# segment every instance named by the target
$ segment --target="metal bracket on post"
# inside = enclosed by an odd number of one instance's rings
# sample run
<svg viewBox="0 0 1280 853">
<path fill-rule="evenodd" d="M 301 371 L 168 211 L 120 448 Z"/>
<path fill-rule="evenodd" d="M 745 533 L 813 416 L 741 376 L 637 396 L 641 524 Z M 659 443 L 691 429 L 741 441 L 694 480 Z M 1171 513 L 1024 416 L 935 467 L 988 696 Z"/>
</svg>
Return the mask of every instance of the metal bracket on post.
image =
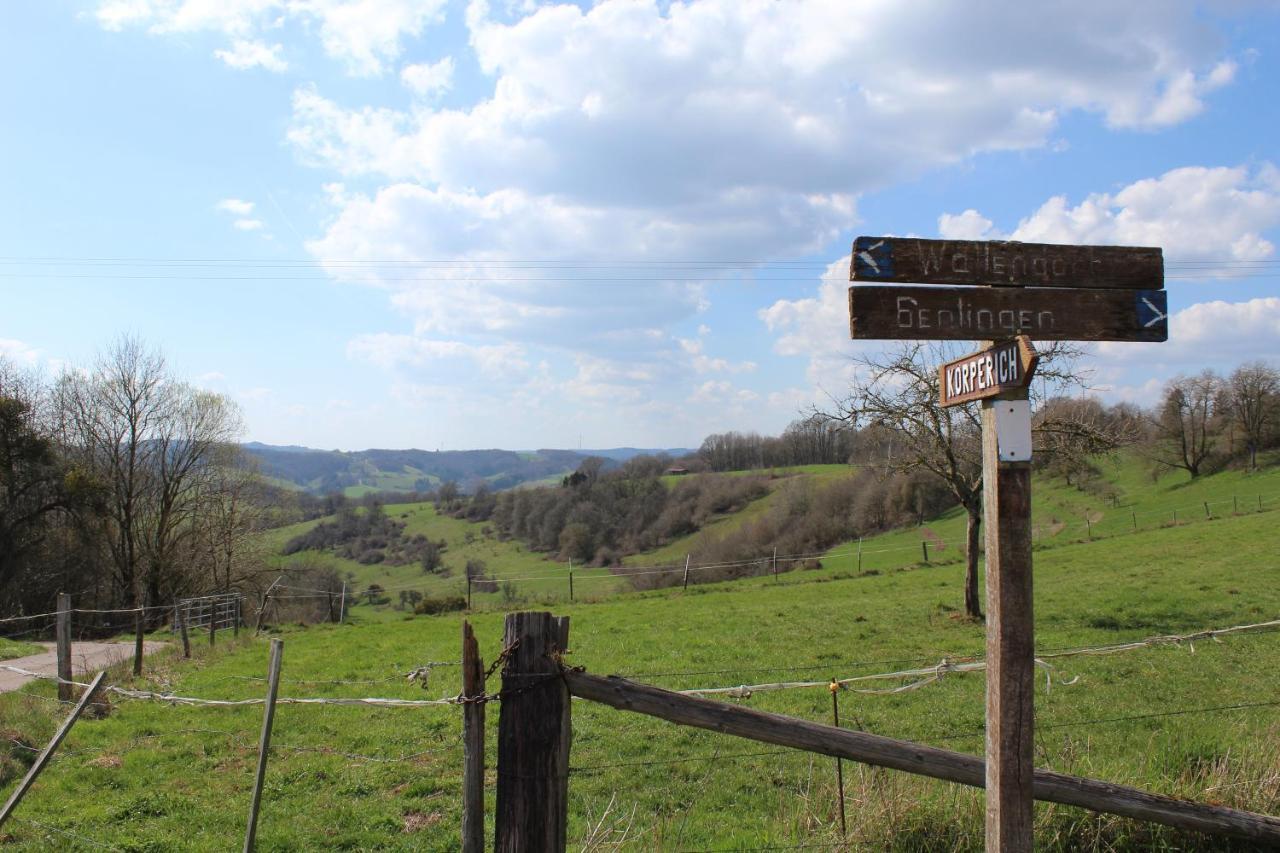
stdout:
<svg viewBox="0 0 1280 853">
<path fill-rule="evenodd" d="M 1029 400 L 1017 399 L 1008 400 L 1000 399 L 991 404 L 995 414 L 998 454 L 999 462 L 1023 462 L 1030 461 L 1032 457 L 1032 443 Z"/>
</svg>

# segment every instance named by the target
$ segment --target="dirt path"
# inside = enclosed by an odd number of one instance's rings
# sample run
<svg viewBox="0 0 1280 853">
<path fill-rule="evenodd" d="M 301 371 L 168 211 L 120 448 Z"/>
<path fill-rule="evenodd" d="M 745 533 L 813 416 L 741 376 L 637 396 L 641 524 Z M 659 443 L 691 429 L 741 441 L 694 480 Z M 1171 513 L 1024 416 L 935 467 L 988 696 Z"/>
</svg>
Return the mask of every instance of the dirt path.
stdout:
<svg viewBox="0 0 1280 853">
<path fill-rule="evenodd" d="M 97 671 L 132 657 L 135 643 L 74 642 L 72 646 L 72 661 L 73 677 Z M 42 674 L 57 675 L 56 647 L 54 643 L 41 643 L 48 651 L 36 655 L 0 661 L 1 664 Z M 16 690 L 31 681 L 32 677 L 0 669 L 0 693 Z M 144 641 L 144 655 L 165 646 L 162 642 Z"/>
</svg>

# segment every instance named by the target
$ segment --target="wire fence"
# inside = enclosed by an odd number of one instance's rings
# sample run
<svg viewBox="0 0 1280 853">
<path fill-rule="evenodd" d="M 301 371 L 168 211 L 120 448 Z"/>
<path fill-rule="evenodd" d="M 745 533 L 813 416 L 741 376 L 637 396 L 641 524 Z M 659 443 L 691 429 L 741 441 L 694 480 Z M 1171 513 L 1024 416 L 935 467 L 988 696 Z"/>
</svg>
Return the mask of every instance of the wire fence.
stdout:
<svg viewBox="0 0 1280 853">
<path fill-rule="evenodd" d="M 899 669 L 822 681 L 782 681 L 685 689 L 684 694 L 723 695 L 741 702 L 758 693 L 807 689 L 850 689 L 873 696 L 918 689 L 953 674 L 981 671 L 986 666 L 981 659 L 945 658 L 934 666 Z M 1036 656 L 1044 668 L 1052 666 L 1047 661 L 1082 656 L 1107 656 L 1165 647 L 1182 648 L 1194 654 L 1196 642 L 1222 642 L 1239 635 L 1273 633 L 1280 629 L 1280 619 L 1210 628 L 1176 635 L 1157 635 L 1123 643 L 1039 650 Z M 257 750 L 252 731 L 191 726 L 137 735 L 129 740 L 65 750 L 55 757 L 62 765 L 97 754 L 119 755 L 160 742 L 172 742 L 181 749 L 187 736 L 214 736 L 216 747 L 251 752 Z M 445 737 L 398 752 L 364 751 L 343 746 L 289 741 L 272 743 L 271 751 L 334 758 L 370 765 L 411 765 L 434 756 L 454 755 L 459 749 L 461 738 Z M 792 749 L 724 751 L 717 748 L 710 754 L 680 754 L 668 757 L 575 764 L 568 769 L 573 776 L 584 777 L 637 769 L 759 761 L 807 755 Z M 1247 702 L 1222 703 L 1154 710 L 1140 713 L 1037 721 L 1038 731 L 1119 725 L 1156 719 L 1267 710 L 1280 706 L 1280 700 L 1266 699 Z M 264 705 L 267 699 L 186 695 L 167 691 L 136 689 L 116 683 L 100 689 L 112 699 L 142 702 L 162 707 L 244 708 Z M 424 700 L 329 695 L 301 695 L 276 698 L 277 704 L 398 709 L 456 709 L 465 704 L 459 695 Z M 373 678 L 307 678 L 288 681 L 296 685 L 354 687 L 376 684 L 413 684 L 417 672 L 458 665 L 457 661 L 429 660 L 407 672 Z M 110 842 L 84 835 L 84 826 L 57 827 L 19 816 L 18 822 L 90 846 L 115 849 Z M 960 741 L 984 737 L 984 727 L 938 732 L 927 739 L 936 742 Z M 719 668 L 643 673 L 647 677 L 682 677 L 721 674 L 739 671 Z M 845 662 L 848 667 L 919 662 L 919 658 L 899 657 Z M 52 683 L 63 681 L 55 676 L 0 663 L 0 668 Z M 905 684 L 884 690 L 859 690 L 856 685 L 876 681 L 899 680 Z M 263 681 L 260 676 L 226 675 L 211 678 L 212 683 Z M 828 664 L 760 669 L 783 673 L 833 667 Z M 37 748 L 10 738 L 14 749 L 35 753 Z M 611 725 L 602 733 L 616 736 L 619 728 Z M 57 702 L 36 693 L 23 693 L 33 698 Z M 72 680 L 73 687 L 87 688 L 86 682 Z M 1077 680 L 1058 679 L 1057 684 L 1077 684 Z M 501 693 L 486 697 L 501 702 Z"/>
</svg>

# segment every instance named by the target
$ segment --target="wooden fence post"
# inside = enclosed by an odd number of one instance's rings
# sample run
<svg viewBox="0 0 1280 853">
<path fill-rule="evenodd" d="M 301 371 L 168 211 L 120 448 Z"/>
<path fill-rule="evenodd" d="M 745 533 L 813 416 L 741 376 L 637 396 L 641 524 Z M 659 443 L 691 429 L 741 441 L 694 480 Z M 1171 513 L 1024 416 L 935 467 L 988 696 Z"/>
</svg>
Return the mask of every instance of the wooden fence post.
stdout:
<svg viewBox="0 0 1280 853">
<path fill-rule="evenodd" d="M 839 811 L 842 837 L 847 836 L 847 830 L 845 800 L 845 793 L 842 764 L 842 757 L 836 756 L 836 762 L 839 804 Z M 841 686 L 837 679 L 833 676 L 830 688 L 833 706 L 833 727 L 839 729 L 840 725 L 839 718 L 838 695 Z"/>
<path fill-rule="evenodd" d="M 105 669 L 95 677 L 80 699 L 78 703 L 30 768 L 26 775 L 0 811 L 0 827 L 7 820 L 47 764 L 52 755 L 90 702 L 106 675 Z"/>
<path fill-rule="evenodd" d="M 184 659 L 190 659 L 190 644 L 188 626 L 187 624 L 189 604 L 182 603 L 177 606 L 179 629 L 183 650 L 183 655 Z"/>
<path fill-rule="evenodd" d="M 57 599 L 57 618 L 56 627 L 58 696 L 59 700 L 66 702 L 71 700 L 72 659 L 71 654 L 71 595 L 59 592 Z"/>
<path fill-rule="evenodd" d="M 575 601 L 574 590 L 574 583 L 572 566 L 570 562 L 570 569 L 568 578 L 569 582 L 569 597 L 571 602 Z"/>
<path fill-rule="evenodd" d="M 858 540 L 857 555 L 857 570 L 861 573 L 863 565 L 863 537 L 859 536 Z"/>
<path fill-rule="evenodd" d="M 1132 521 L 1134 531 L 1138 531 L 1138 526 L 1136 518 L 1136 511 L 1131 511 Z"/>
<path fill-rule="evenodd" d="M 776 545 L 773 549 L 772 564 L 772 569 L 773 577 L 776 582 L 778 574 L 777 563 L 777 550 Z"/>
<path fill-rule="evenodd" d="M 564 852 L 567 840 L 568 763 L 571 732 L 571 704 L 567 685 L 562 676 L 559 654 L 568 648 L 569 619 L 544 612 L 520 612 L 506 616 L 503 649 L 509 656 L 503 672 L 499 726 L 495 850 L 501 853 L 523 853 L 527 851 Z"/>
<path fill-rule="evenodd" d="M 232 615 L 233 625 L 233 638 L 238 637 L 240 627 L 241 615 L 241 598 L 238 594 L 233 603 L 233 611 Z"/>
<path fill-rule="evenodd" d="M 142 606 L 135 610 L 135 650 L 133 670 L 134 676 L 141 676 L 143 669 L 144 638 L 145 622 L 145 610 Z"/>
<path fill-rule="evenodd" d="M 686 562 L 683 575 L 683 589 L 686 590 L 688 585 L 691 555 L 686 555 Z"/>
<path fill-rule="evenodd" d="M 485 710 L 484 701 L 474 701 L 484 698 L 484 673 L 477 642 L 472 627 L 464 619 L 463 626 L 462 660 L 463 738 L 464 760 L 462 839 L 462 853 L 481 853 L 484 849 L 484 768 Z"/>
<path fill-rule="evenodd" d="M 472 610 L 472 577 L 468 572 L 467 577 L 467 609 Z"/>
<path fill-rule="evenodd" d="M 927 541 L 922 539 L 921 544 L 922 548 L 923 562 L 927 564 L 929 563 L 929 559 Z"/>
<path fill-rule="evenodd" d="M 259 756 L 251 803 L 250 812 L 243 849 L 244 853 L 251 853 L 255 846 L 257 822 L 269 748 L 281 668 L 283 641 L 274 637 L 271 641 L 268 680 L 268 692 L 265 705 L 263 726 L 260 739 Z"/>
<path fill-rule="evenodd" d="M 347 590 L 347 584 L 344 580 L 343 585 L 340 607 L 340 613 L 339 624 L 345 624 L 345 605 Z"/>
<path fill-rule="evenodd" d="M 1091 521 L 1087 515 L 1085 517 L 1087 528 L 1087 538 L 1092 541 L 1092 532 Z"/>
<path fill-rule="evenodd" d="M 1204 506 L 1206 518 L 1211 520 L 1212 516 L 1210 510 L 1208 501 L 1204 501 Z"/>
<path fill-rule="evenodd" d="M 211 648 L 215 645 L 217 614 L 217 605 L 211 603 L 208 631 L 209 644 Z"/>
</svg>

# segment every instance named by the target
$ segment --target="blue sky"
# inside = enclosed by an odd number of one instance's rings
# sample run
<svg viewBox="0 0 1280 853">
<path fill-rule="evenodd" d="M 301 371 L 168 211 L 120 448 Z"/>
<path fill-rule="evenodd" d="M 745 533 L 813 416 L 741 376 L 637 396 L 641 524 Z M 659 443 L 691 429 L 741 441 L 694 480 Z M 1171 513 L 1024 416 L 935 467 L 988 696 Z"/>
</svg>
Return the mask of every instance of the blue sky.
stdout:
<svg viewBox="0 0 1280 853">
<path fill-rule="evenodd" d="M 695 446 L 708 432 L 742 428 L 773 432 L 850 379 L 850 356 L 881 345 L 847 340 L 847 253 L 858 233 L 1164 246 L 1173 319 L 1167 345 L 1098 344 L 1089 359 L 1095 394 L 1149 404 L 1174 374 L 1280 357 L 1280 173 L 1274 93 L 1280 89 L 1280 33 L 1275 2 L 982 3 L 789 0 L 561 3 L 427 0 L 88 0 L 0 4 L 0 353 L 48 372 L 87 364 L 119 333 L 134 333 L 163 349 L 178 374 L 234 398 L 244 410 L 248 439 L 330 448 Z"/>
</svg>

